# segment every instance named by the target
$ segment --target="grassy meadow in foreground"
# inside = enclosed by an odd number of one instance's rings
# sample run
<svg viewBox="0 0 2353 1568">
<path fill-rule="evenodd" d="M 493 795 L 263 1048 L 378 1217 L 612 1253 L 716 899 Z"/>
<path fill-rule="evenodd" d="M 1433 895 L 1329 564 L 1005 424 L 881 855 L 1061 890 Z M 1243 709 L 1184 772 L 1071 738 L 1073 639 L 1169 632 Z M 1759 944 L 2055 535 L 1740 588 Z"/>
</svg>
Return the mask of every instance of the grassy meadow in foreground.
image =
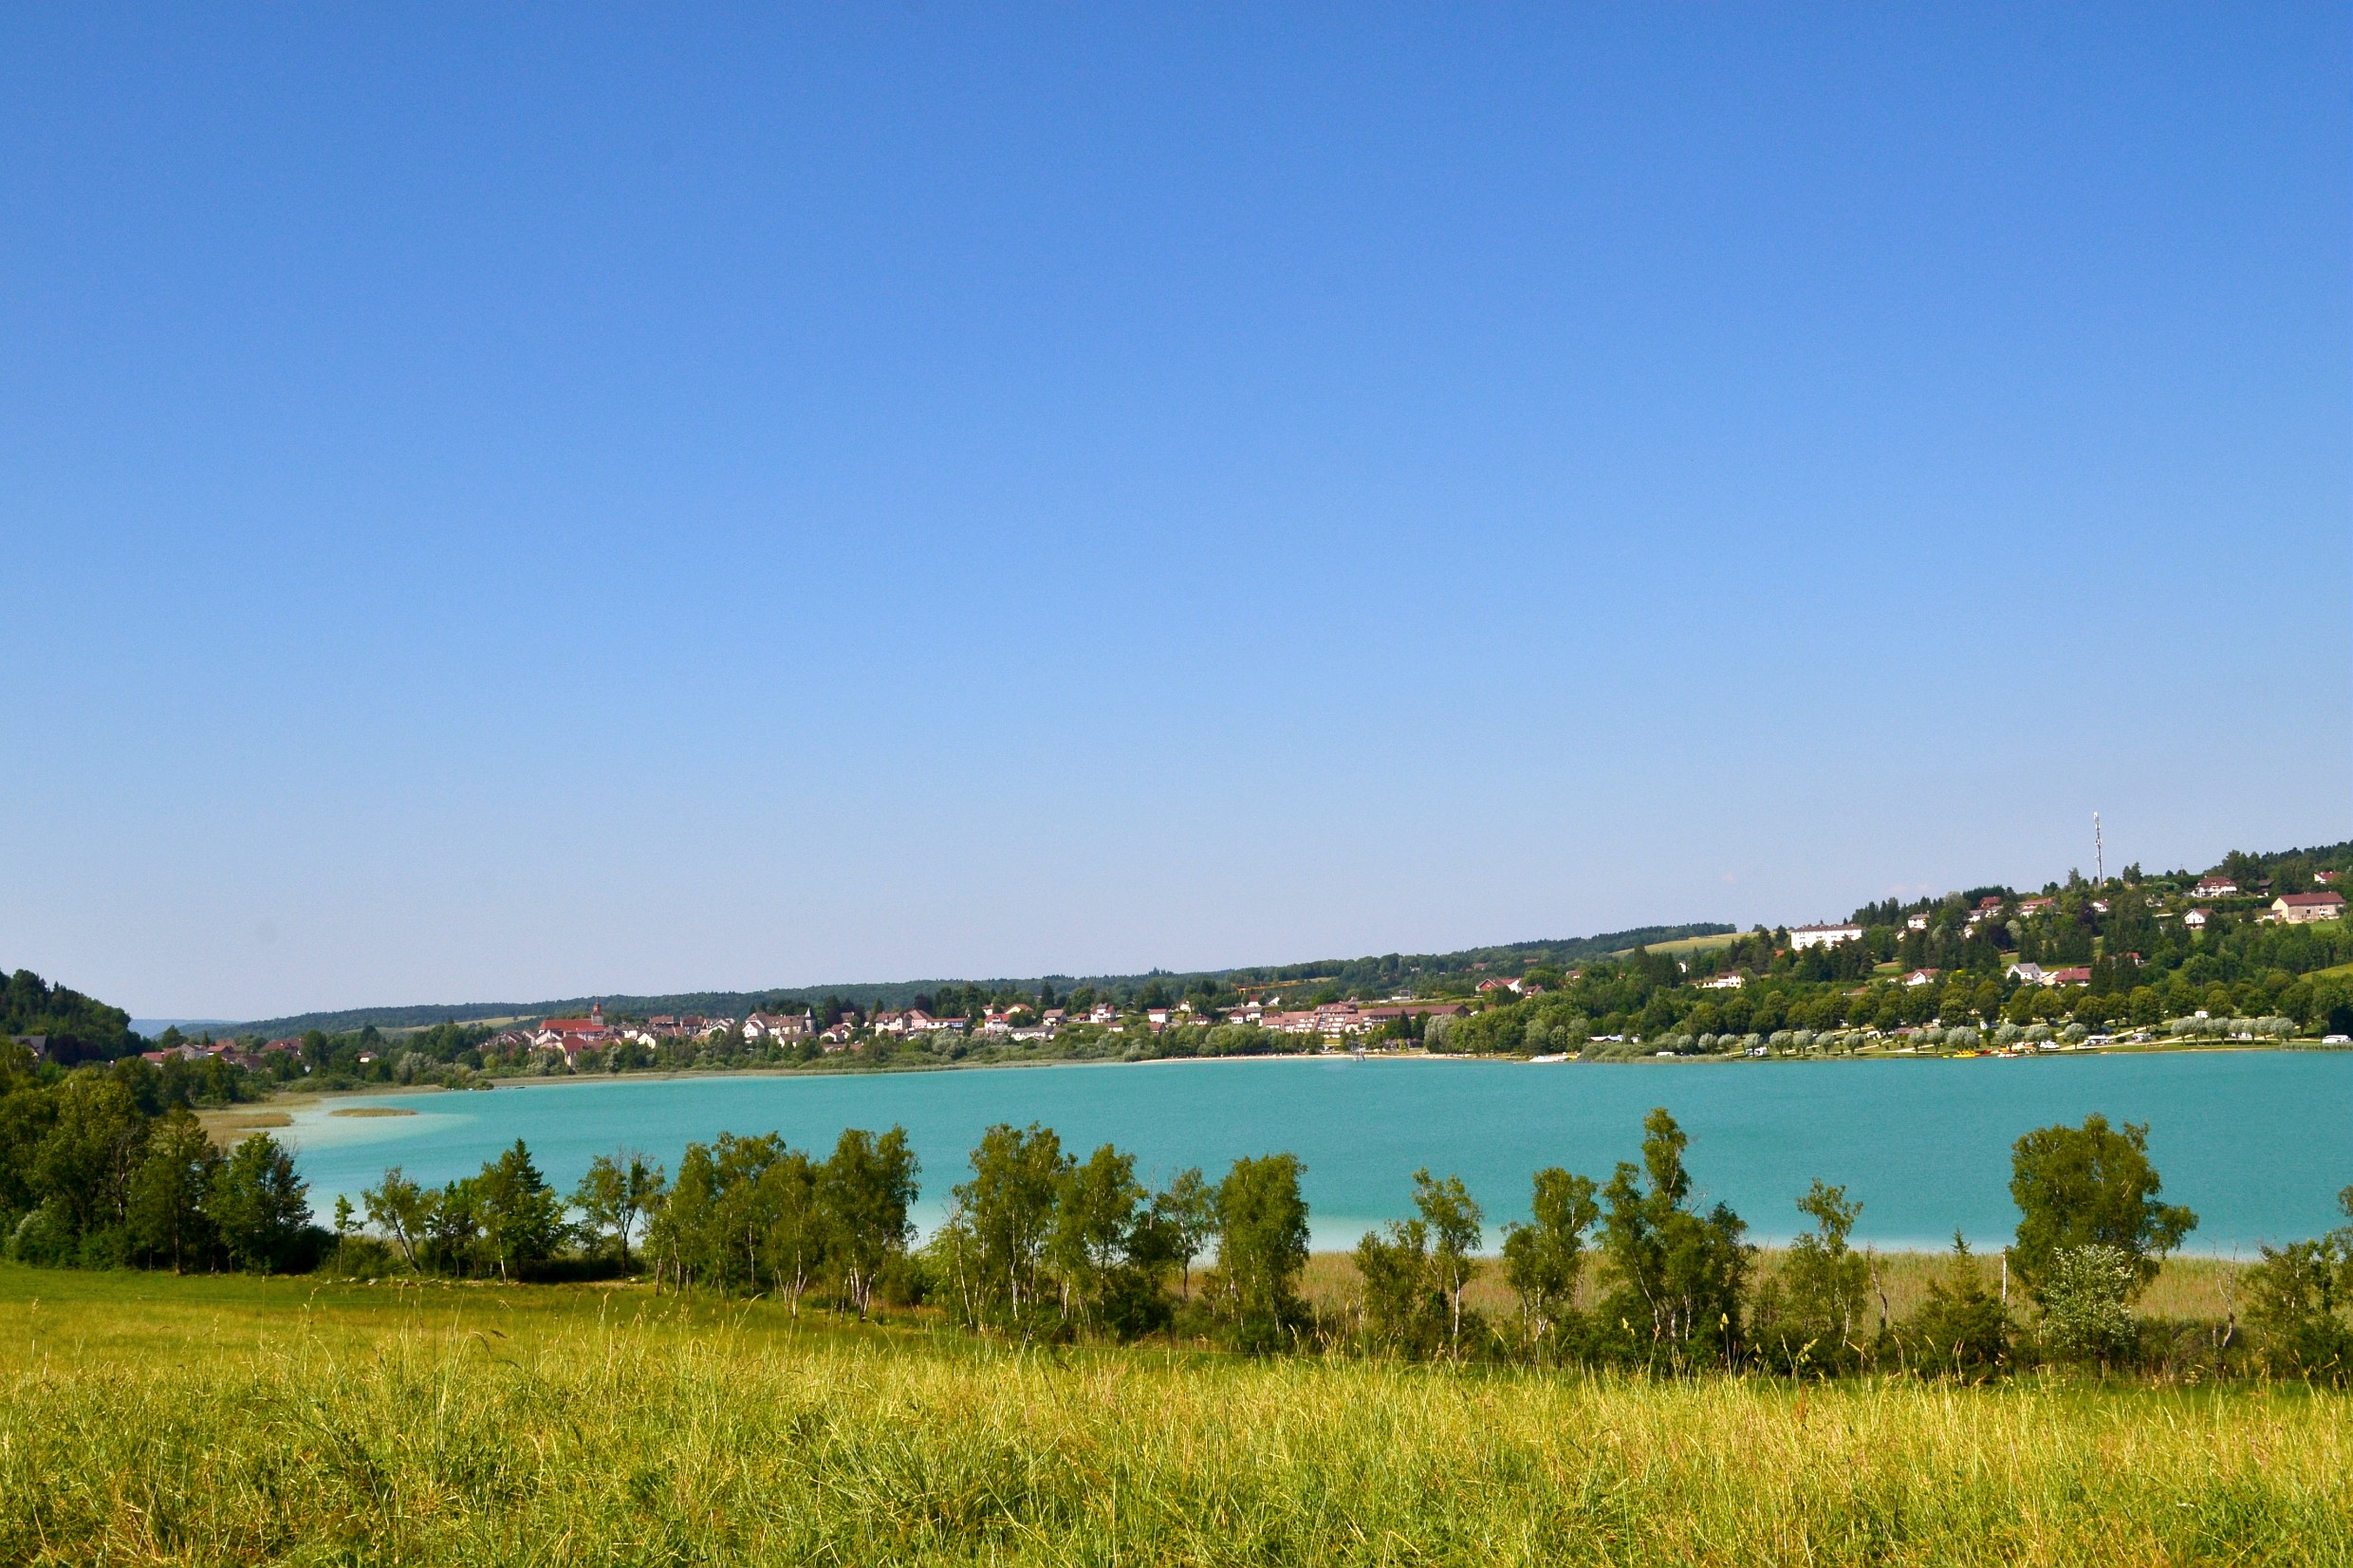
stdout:
<svg viewBox="0 0 2353 1568">
<path fill-rule="evenodd" d="M 911 1327 L 839 1328 L 766 1304 L 685 1303 L 635 1287 L 348 1286 L 318 1282 L 0 1270 L 0 1561 L 1100 1562 L 2353 1562 L 2353 1401 L 2295 1387 L 2167 1390 L 2036 1381 L 1983 1390 L 1893 1380 L 1825 1386 L 1714 1378 L 1680 1383 L 1147 1350 L 1023 1351 Z"/>
</svg>

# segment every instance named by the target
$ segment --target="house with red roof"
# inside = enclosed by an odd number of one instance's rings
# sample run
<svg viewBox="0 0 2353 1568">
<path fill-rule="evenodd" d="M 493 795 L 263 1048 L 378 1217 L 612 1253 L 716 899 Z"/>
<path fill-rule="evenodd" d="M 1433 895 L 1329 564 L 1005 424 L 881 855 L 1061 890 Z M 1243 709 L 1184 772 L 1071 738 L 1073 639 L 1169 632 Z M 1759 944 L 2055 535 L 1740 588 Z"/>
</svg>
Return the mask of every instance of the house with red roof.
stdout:
<svg viewBox="0 0 2353 1568">
<path fill-rule="evenodd" d="M 2344 895 L 2333 890 L 2314 893 L 2287 895 L 2273 900 L 2268 918 L 2280 923 L 2302 924 L 2340 919 L 2345 906 Z"/>
</svg>

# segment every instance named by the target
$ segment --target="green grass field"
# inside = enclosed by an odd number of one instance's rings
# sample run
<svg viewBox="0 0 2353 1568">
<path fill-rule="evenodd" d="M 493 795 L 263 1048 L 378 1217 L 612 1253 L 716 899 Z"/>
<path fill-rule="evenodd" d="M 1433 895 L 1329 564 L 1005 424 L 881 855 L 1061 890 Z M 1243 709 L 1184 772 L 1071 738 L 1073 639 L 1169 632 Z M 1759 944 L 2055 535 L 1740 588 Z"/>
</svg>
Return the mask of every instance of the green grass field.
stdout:
<svg viewBox="0 0 2353 1568">
<path fill-rule="evenodd" d="M 1885 1381 L 1805 1389 L 1769 1381 L 1663 1382 L 1145 1350 L 1019 1350 L 915 1327 L 841 1328 L 768 1304 L 685 1303 L 635 1287 L 405 1286 L 0 1270 L 0 1562 L 832 1563 L 2353 1563 L 2353 1401 L 2295 1387 L 2166 1390 L 2040 1381 L 1983 1390 Z"/>
<path fill-rule="evenodd" d="M 1650 946 L 1646 950 L 1655 953 L 1673 955 L 1682 955 L 1727 946 L 1739 939 L 1739 932 L 1684 938 Z M 1635 950 L 1629 948 L 1613 952 L 1610 957 L 1623 957 Z"/>
</svg>

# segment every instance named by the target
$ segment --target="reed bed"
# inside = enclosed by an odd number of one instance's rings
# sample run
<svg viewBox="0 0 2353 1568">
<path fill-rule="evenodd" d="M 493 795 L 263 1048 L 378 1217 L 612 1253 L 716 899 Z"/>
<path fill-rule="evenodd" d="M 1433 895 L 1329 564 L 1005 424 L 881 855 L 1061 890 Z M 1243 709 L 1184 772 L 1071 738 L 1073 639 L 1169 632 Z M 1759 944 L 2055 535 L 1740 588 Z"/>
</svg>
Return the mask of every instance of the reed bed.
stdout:
<svg viewBox="0 0 2353 1568">
<path fill-rule="evenodd" d="M 2291 1387 L 2173 1390 L 2041 1381 L 1984 1390 L 1888 1380 L 1804 1388 L 1759 1380 L 1658 1381 L 1142 1350 L 1028 1350 L 900 1330 L 796 1326 L 778 1308 L 713 1309 L 618 1290 L 312 1292 L 263 1285 L 28 1303 L 28 1276 L 16 1271 L 0 1299 L 0 1562 L 792 1563 L 2353 1563 L 2353 1402 Z"/>
<path fill-rule="evenodd" d="M 2247 1265 L 2223 1259 L 2176 1256 L 2163 1260 L 2158 1277 L 2135 1304 L 2137 1311 L 2154 1318 L 2221 1320 L 2235 1309 L 2238 1280 Z M 1954 1263 L 1950 1254 L 1898 1251 L 1872 1253 L 1875 1295 L 1884 1299 L 1889 1317 L 1899 1320 L 1919 1307 L 1933 1282 L 1949 1282 Z M 1349 1311 L 1362 1295 L 1362 1281 L 1350 1253 L 1333 1251 L 1312 1254 L 1303 1280 L 1303 1294 L 1326 1311 Z M 1466 1304 L 1494 1319 L 1506 1319 L 1517 1310 L 1497 1261 L 1484 1260 L 1465 1294 Z M 2000 1289 L 2003 1278 L 2000 1253 L 1990 1252 L 1973 1257 L 1973 1265 L 1989 1292 Z M 1759 1279 L 1772 1278 L 1787 1262 L 1787 1250 L 1764 1247 L 1756 1258 Z M 1597 1298 L 1598 1269 L 1588 1268 L 1583 1280 L 1579 1304 L 1590 1307 Z M 2024 1309 L 2023 1291 L 2012 1296 Z"/>
</svg>

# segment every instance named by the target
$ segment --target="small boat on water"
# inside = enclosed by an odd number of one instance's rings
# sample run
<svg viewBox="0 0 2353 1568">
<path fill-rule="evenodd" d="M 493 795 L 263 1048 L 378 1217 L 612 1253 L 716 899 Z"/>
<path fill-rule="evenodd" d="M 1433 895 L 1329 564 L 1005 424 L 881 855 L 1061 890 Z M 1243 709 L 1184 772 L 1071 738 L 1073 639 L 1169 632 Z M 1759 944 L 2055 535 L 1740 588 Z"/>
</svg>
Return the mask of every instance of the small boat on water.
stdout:
<svg viewBox="0 0 2353 1568">
<path fill-rule="evenodd" d="M 1536 1055 L 1529 1059 L 1531 1064 L 1566 1062 L 1570 1058 L 1565 1053 Z"/>
</svg>

